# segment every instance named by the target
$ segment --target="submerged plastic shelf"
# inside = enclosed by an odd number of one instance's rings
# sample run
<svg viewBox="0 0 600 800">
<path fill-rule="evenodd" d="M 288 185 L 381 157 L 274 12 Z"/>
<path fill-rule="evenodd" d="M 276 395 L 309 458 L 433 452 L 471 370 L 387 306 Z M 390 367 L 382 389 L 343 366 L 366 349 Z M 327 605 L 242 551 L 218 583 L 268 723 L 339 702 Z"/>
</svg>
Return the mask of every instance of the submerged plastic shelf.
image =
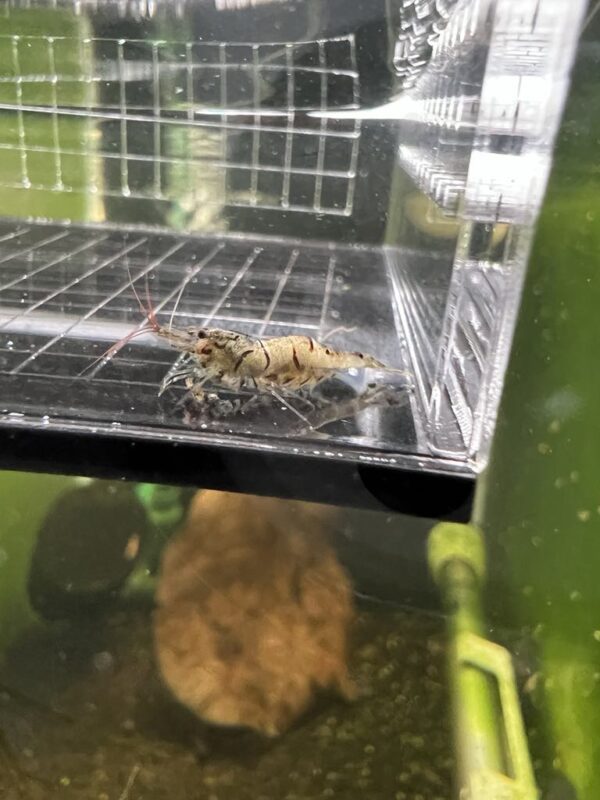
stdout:
<svg viewBox="0 0 600 800">
<path fill-rule="evenodd" d="M 350 17 L 317 3 L 93 2 L 14 0 L 3 9 L 6 24 L 0 37 L 0 197 L 0 446 L 0 465 L 192 483 L 365 505 L 373 502 L 364 470 L 381 470 L 372 486 L 389 488 L 386 505 L 431 516 L 465 513 L 474 473 L 486 468 L 532 232 L 541 202 L 568 80 L 583 1 L 497 0 L 353 4 Z M 244 393 L 224 393 L 193 409 L 179 385 L 159 397 L 160 382 L 180 363 L 164 339 L 144 333 L 110 361 L 96 360 L 113 343 L 144 323 L 129 276 L 143 297 L 147 286 L 163 325 L 211 325 L 261 337 L 292 333 L 327 341 L 336 349 L 368 352 L 392 369 L 341 373 L 322 387 L 317 408 L 305 399 L 268 397 L 247 407 Z M 449 480 L 469 487 L 448 497 Z M 381 388 L 377 405 L 363 401 Z"/>
<path fill-rule="evenodd" d="M 405 376 L 395 388 L 400 401 L 391 407 L 370 407 L 315 432 L 302 426 L 302 420 L 277 402 L 247 417 L 234 413 L 192 428 L 183 408 L 184 391 L 177 387 L 158 397 L 160 383 L 177 362 L 177 353 L 151 333 L 135 340 L 109 361 L 96 360 L 113 343 L 145 322 L 131 286 L 131 277 L 144 298 L 147 286 L 156 312 L 166 325 L 172 314 L 174 326 L 209 325 L 263 337 L 300 333 L 320 340 L 329 335 L 334 348 L 367 351 L 394 368 L 405 369 L 386 259 L 381 249 L 333 247 L 289 241 L 232 237 L 192 237 L 81 226 L 37 225 L 0 223 L 0 428 L 4 466 L 118 475 L 168 482 L 233 484 L 235 488 L 349 502 L 371 505 L 371 489 L 361 498 L 356 477 L 361 470 L 379 469 L 420 481 L 465 487 L 451 498 L 439 490 L 443 516 L 464 503 L 472 481 L 466 464 L 437 463 L 424 452 L 415 430 L 412 394 L 407 389 Z M 384 381 L 386 376 L 351 375 L 338 381 L 342 392 L 360 394 L 368 381 Z M 394 504 L 419 502 L 395 493 Z M 248 469 L 252 457 L 263 465 Z"/>
</svg>

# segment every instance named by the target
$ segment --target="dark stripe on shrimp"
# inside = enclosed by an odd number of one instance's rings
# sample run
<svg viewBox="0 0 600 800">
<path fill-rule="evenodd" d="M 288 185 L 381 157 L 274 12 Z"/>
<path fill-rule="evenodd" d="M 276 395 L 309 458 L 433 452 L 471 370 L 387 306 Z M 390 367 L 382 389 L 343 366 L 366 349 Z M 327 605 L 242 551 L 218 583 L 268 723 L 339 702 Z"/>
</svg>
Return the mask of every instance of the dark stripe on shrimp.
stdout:
<svg viewBox="0 0 600 800">
<path fill-rule="evenodd" d="M 309 348 L 311 352 L 314 351 L 314 341 L 311 337 L 307 337 L 309 345 Z"/>
<path fill-rule="evenodd" d="M 259 339 L 258 341 L 264 353 L 266 361 L 265 365 L 264 370 L 265 371 L 269 368 L 271 361 L 270 355 L 265 347 L 263 342 Z"/>
<path fill-rule="evenodd" d="M 242 353 L 238 359 L 234 367 L 234 371 L 237 371 L 245 357 L 251 353 L 254 352 L 250 349 L 243 352 Z"/>
<path fill-rule="evenodd" d="M 294 345 L 292 349 L 293 353 L 293 361 L 295 365 L 298 370 L 301 370 L 301 365 L 298 358 Z"/>
</svg>

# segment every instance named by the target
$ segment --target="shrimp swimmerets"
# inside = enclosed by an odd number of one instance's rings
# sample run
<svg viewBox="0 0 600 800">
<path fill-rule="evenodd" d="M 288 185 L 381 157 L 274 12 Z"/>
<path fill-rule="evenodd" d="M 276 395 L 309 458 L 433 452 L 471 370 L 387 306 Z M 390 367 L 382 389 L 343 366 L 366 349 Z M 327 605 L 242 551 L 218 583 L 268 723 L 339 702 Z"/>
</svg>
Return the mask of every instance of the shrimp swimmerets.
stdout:
<svg viewBox="0 0 600 800">
<path fill-rule="evenodd" d="M 146 309 L 132 284 L 139 305 L 146 317 L 146 323 L 111 347 L 104 357 L 111 357 L 133 337 L 151 332 L 165 340 L 183 356 L 176 369 L 169 372 L 161 384 L 159 394 L 175 382 L 183 380 L 196 399 L 200 401 L 206 397 L 202 387 L 209 382 L 215 386 L 232 390 L 249 389 L 258 394 L 270 394 L 284 402 L 279 392 L 289 395 L 311 390 L 327 378 L 338 372 L 351 369 L 374 369 L 406 374 L 400 370 L 390 368 L 372 356 L 364 353 L 336 350 L 306 335 L 295 334 L 262 339 L 231 330 L 202 326 L 179 329 L 159 324 L 149 299 Z"/>
</svg>

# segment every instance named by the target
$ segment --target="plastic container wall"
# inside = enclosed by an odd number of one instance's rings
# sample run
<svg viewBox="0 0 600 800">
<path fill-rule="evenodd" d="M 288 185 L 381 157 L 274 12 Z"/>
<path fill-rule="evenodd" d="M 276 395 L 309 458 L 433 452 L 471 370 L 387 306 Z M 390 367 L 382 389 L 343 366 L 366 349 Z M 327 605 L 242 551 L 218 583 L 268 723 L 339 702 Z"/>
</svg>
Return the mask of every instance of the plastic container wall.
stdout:
<svg viewBox="0 0 600 800">
<path fill-rule="evenodd" d="M 121 436 L 170 438 L 311 453 L 334 459 L 362 459 L 432 471 L 472 473 L 483 466 L 494 422 L 532 230 L 542 198 L 584 3 L 563 0 L 429 3 L 361 2 L 236 3 L 181 0 L 177 3 L 15 2 L 5 5 L 0 40 L 0 306 L 1 409 L 3 424 L 120 431 Z M 154 395 L 163 378 L 181 364 L 154 336 L 143 336 L 113 361 L 91 364 L 107 346 L 141 322 L 129 275 L 141 291 L 147 278 L 156 311 L 178 326 L 210 325 L 262 338 L 293 333 L 331 342 L 333 348 L 370 353 L 392 370 L 345 372 L 334 402 L 337 411 L 312 433 L 301 406 L 211 421 L 194 431 Z M 403 399 L 386 406 L 359 401 L 371 383 Z"/>
</svg>

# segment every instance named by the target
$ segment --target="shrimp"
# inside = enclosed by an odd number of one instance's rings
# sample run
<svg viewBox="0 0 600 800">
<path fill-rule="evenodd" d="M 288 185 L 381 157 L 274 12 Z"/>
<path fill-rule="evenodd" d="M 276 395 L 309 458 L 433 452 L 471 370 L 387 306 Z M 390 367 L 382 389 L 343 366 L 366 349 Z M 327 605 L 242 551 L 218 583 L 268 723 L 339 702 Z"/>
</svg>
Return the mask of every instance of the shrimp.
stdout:
<svg viewBox="0 0 600 800">
<path fill-rule="evenodd" d="M 159 323 L 152 305 L 147 287 L 147 308 L 142 302 L 132 281 L 132 288 L 139 305 L 146 318 L 146 322 L 111 347 L 101 359 L 111 358 L 132 338 L 150 332 L 166 341 L 183 356 L 177 368 L 166 375 L 159 390 L 159 395 L 175 382 L 183 380 L 196 400 L 201 401 L 205 398 L 204 385 L 209 382 L 215 386 L 232 390 L 249 389 L 256 394 L 270 394 L 288 406 L 279 392 L 294 396 L 304 391 L 310 392 L 323 381 L 338 372 L 351 369 L 375 369 L 407 374 L 400 370 L 389 367 L 371 355 L 360 352 L 337 350 L 307 335 L 294 334 L 263 339 L 231 330 L 204 326 L 195 326 L 179 329 L 172 326 L 173 313 L 168 326 Z"/>
<path fill-rule="evenodd" d="M 174 378 L 189 376 L 192 380 L 209 381 L 230 389 L 251 388 L 263 394 L 280 388 L 292 393 L 304 388 L 311 390 L 333 373 L 352 368 L 386 369 L 385 365 L 373 357 L 362 353 L 335 350 L 320 343 L 311 337 L 300 335 L 290 335 L 265 339 L 255 338 L 233 331 L 215 328 L 191 327 L 183 331 L 159 326 L 155 330 L 156 334 L 167 339 L 170 345 L 189 357 L 190 366 L 179 374 L 175 373 Z"/>
</svg>

